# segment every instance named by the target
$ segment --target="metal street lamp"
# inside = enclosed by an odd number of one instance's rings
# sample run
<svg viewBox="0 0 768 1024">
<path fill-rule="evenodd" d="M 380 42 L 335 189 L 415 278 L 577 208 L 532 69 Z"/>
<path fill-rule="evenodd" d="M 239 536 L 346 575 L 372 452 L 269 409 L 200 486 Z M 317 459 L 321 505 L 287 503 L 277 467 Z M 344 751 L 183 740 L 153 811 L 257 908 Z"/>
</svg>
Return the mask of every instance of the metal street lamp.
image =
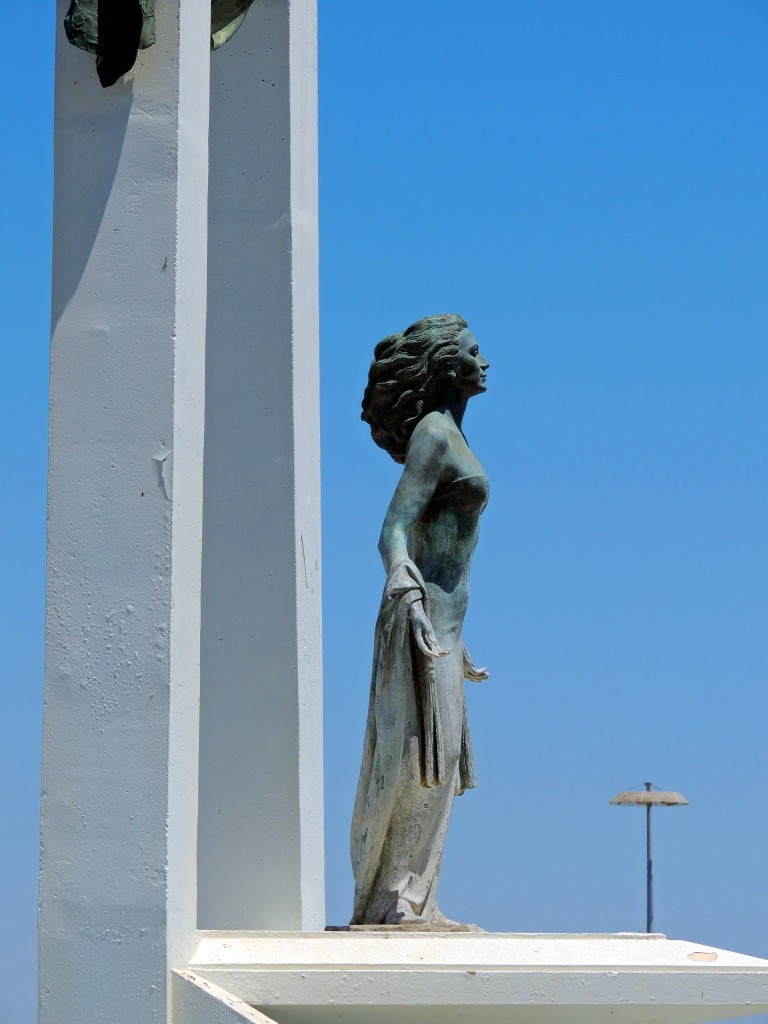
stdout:
<svg viewBox="0 0 768 1024">
<path fill-rule="evenodd" d="M 678 792 L 653 789 L 652 782 L 645 782 L 645 791 L 625 791 L 619 793 L 609 802 L 613 805 L 646 806 L 647 842 L 647 909 L 646 924 L 648 933 L 653 932 L 653 884 L 652 861 L 652 809 L 654 805 L 669 806 L 687 805 L 688 801 Z"/>
</svg>

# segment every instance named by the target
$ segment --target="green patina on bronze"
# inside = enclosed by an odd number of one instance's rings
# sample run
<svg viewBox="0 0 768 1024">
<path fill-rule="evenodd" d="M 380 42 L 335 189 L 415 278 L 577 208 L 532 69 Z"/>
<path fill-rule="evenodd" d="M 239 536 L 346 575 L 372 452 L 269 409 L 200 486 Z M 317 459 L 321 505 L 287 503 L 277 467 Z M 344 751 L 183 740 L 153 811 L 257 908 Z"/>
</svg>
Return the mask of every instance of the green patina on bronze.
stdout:
<svg viewBox="0 0 768 1024">
<path fill-rule="evenodd" d="M 229 40 L 243 22 L 253 0 L 212 0 L 211 11 L 211 49 L 217 49 Z"/>
<path fill-rule="evenodd" d="M 64 22 L 65 33 L 70 42 L 80 48 L 96 55 L 97 71 L 102 87 L 110 86 L 134 66 L 139 50 L 155 44 L 155 0 L 72 0 Z M 217 49 L 229 40 L 242 23 L 253 0 L 211 0 L 211 49 Z"/>
<path fill-rule="evenodd" d="M 469 573 L 482 513 L 488 497 L 488 480 L 464 433 L 463 418 L 469 399 L 486 392 L 488 364 L 463 318 L 453 313 L 424 317 L 400 333 L 389 335 L 376 346 L 362 405 L 362 418 L 370 425 L 373 440 L 404 468 L 382 525 L 379 547 L 387 576 L 375 631 L 373 666 L 362 764 L 353 816 L 350 846 L 356 887 L 352 926 L 395 925 L 429 929 L 473 929 L 447 920 L 436 904 L 439 871 L 454 797 L 476 784 L 463 680 L 481 682 L 489 677 L 488 669 L 476 667 L 463 642 L 462 629 L 469 596 Z"/>
</svg>

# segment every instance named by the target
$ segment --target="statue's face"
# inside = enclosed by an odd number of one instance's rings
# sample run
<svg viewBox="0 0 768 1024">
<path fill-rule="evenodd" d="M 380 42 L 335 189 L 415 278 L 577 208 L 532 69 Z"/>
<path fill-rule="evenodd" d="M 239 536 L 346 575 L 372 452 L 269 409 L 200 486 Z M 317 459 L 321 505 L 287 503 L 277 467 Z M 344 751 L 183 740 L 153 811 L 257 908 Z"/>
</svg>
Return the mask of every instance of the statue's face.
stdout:
<svg viewBox="0 0 768 1024">
<path fill-rule="evenodd" d="M 480 394 L 487 390 L 486 375 L 489 364 L 487 360 L 481 355 L 477 341 L 468 329 L 463 329 L 458 338 L 460 349 L 459 355 L 454 365 L 456 386 L 470 395 Z"/>
</svg>

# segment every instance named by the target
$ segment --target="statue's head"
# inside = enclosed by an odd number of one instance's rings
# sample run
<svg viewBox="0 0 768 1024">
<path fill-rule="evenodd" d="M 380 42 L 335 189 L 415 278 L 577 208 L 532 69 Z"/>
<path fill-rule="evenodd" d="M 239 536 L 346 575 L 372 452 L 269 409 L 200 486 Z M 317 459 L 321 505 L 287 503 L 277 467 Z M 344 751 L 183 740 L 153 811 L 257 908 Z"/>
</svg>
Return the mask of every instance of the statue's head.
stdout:
<svg viewBox="0 0 768 1024">
<path fill-rule="evenodd" d="M 404 463 L 407 444 L 417 423 L 445 400 L 447 388 L 457 387 L 472 395 L 485 390 L 484 369 L 487 365 L 477 351 L 477 347 L 464 319 L 456 314 L 438 314 L 423 318 L 410 326 L 404 332 L 386 337 L 376 346 L 362 405 L 361 418 L 370 425 L 373 440 L 398 463 Z"/>
</svg>

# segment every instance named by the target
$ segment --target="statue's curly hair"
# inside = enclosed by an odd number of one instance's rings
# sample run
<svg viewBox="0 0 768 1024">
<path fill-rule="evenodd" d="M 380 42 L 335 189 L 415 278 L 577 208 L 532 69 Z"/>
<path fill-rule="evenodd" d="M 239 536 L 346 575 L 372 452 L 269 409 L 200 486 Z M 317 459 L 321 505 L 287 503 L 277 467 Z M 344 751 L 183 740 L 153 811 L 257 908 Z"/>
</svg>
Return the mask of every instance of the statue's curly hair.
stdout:
<svg viewBox="0 0 768 1024">
<path fill-rule="evenodd" d="M 370 425 L 373 440 L 398 463 L 404 463 L 407 445 L 416 424 L 439 404 L 448 372 L 459 354 L 458 336 L 467 326 L 466 320 L 456 314 L 439 314 L 425 317 L 408 327 L 403 333 L 390 335 L 376 345 L 362 404 L 361 418 Z"/>
</svg>

